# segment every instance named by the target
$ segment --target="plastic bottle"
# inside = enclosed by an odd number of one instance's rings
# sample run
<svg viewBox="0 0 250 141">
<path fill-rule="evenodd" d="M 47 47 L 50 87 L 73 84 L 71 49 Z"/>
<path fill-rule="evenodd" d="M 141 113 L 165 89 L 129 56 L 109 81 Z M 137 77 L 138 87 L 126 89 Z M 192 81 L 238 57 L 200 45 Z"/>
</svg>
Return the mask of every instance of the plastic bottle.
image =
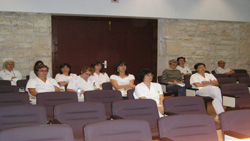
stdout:
<svg viewBox="0 0 250 141">
<path fill-rule="evenodd" d="M 77 94 L 80 95 L 81 93 L 81 88 L 78 88 L 77 90 Z"/>
</svg>

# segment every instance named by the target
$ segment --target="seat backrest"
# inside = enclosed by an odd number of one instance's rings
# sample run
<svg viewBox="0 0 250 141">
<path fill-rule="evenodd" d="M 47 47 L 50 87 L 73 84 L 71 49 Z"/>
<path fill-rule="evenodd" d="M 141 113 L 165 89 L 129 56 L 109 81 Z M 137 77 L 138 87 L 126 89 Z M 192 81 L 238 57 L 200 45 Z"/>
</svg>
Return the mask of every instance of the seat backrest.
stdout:
<svg viewBox="0 0 250 141">
<path fill-rule="evenodd" d="M 171 114 L 206 114 L 206 110 L 203 99 L 200 97 L 171 97 L 173 98 L 168 98 L 164 99 L 163 103 L 164 109 L 164 111 L 167 115 L 168 113 Z"/>
<path fill-rule="evenodd" d="M 161 76 L 156 77 L 158 78 L 158 83 L 162 84 L 162 76 Z"/>
<path fill-rule="evenodd" d="M 191 75 L 185 75 L 184 78 L 185 87 L 188 88 L 192 88 L 192 87 L 190 83 L 190 79 Z"/>
<path fill-rule="evenodd" d="M 106 116 L 104 104 L 99 102 L 79 102 L 75 103 L 68 103 L 64 104 L 56 105 L 54 109 L 54 115 L 55 119 L 56 119 L 62 123 L 65 124 L 70 125 L 73 130 L 75 139 L 83 139 L 82 127 L 88 123 L 92 123 L 93 122 L 106 120 Z"/>
<path fill-rule="evenodd" d="M 250 77 L 243 77 L 239 78 L 239 83 L 244 83 L 248 85 L 249 88 L 250 86 Z"/>
<path fill-rule="evenodd" d="M 211 72 L 213 75 L 216 74 L 215 70 L 212 70 Z"/>
<path fill-rule="evenodd" d="M 220 117 L 221 128 L 223 132 L 226 131 L 230 130 L 233 131 L 250 136 L 250 125 L 249 127 L 250 119 L 250 111 L 249 109 L 246 109 L 242 110 L 236 110 L 224 112 L 219 115 Z"/>
<path fill-rule="evenodd" d="M 74 141 L 72 130 L 68 125 L 65 125 L 55 124 L 53 125 L 45 125 L 27 126 L 21 127 L 8 129 L 0 131 L 0 140 L 3 141 L 43 141 L 47 140 L 54 141 Z"/>
<path fill-rule="evenodd" d="M 7 80 L 0 80 L 0 86 L 11 86 L 11 81 Z"/>
<path fill-rule="evenodd" d="M 22 105 L 15 105 L 17 106 L 12 106 L 0 107 L 0 129 L 10 128 L 24 126 L 32 125 L 45 124 L 47 123 L 46 116 L 46 112 L 44 107 L 40 106 Z"/>
<path fill-rule="evenodd" d="M 152 131 L 155 131 L 157 130 L 157 133 L 155 134 L 152 132 L 153 137 L 154 136 L 158 136 L 158 131 L 157 120 L 159 119 L 159 115 L 156 102 L 154 100 L 150 99 L 136 99 L 134 100 L 126 100 L 114 102 L 112 104 L 112 112 L 114 116 L 118 116 L 123 118 L 126 119 L 143 119 L 147 121 L 148 121 L 149 124 Z"/>
<path fill-rule="evenodd" d="M 217 80 L 219 84 L 220 87 L 222 84 L 233 84 L 231 83 L 236 84 L 236 79 L 234 78 L 217 78 Z"/>
<path fill-rule="evenodd" d="M 159 126 L 160 138 L 164 138 L 165 137 L 175 141 L 218 141 L 217 133 L 216 132 L 216 128 L 213 119 L 210 115 L 202 114 L 187 114 L 185 115 L 176 115 L 164 117 L 160 119 L 159 120 Z"/>
<path fill-rule="evenodd" d="M 213 74 L 217 79 L 220 78 L 226 78 L 229 77 L 225 74 Z"/>
<path fill-rule="evenodd" d="M 28 80 L 24 79 L 26 80 L 18 80 L 17 82 L 17 86 L 20 88 L 24 88 L 22 89 L 26 90 L 26 87 Z"/>
<path fill-rule="evenodd" d="M 18 93 L 19 92 L 19 88 L 17 86 L 13 86 L 9 85 L 11 86 L 3 85 L 5 86 L 0 86 L 0 93 Z"/>
<path fill-rule="evenodd" d="M 113 89 L 112 86 L 111 82 L 106 82 L 102 84 L 102 89 L 105 90 L 112 90 Z"/>
<path fill-rule="evenodd" d="M 135 99 L 133 93 L 134 95 L 134 89 L 129 89 L 127 92 L 127 98 L 130 99 Z"/>
<path fill-rule="evenodd" d="M 142 120 L 113 120 L 109 121 L 99 122 L 95 123 L 87 124 L 84 128 L 85 141 L 101 141 L 99 140 L 106 141 L 125 141 L 123 140 L 132 141 L 152 141 L 149 125 L 146 121 Z"/>
<path fill-rule="evenodd" d="M 105 106 L 106 114 L 109 118 L 112 114 L 111 107 L 111 103 L 115 101 L 119 101 L 122 100 L 122 96 L 120 91 L 116 90 L 97 90 L 93 91 L 86 91 L 84 94 L 84 101 L 87 102 L 102 102 Z"/>
<path fill-rule="evenodd" d="M 249 77 L 249 74 L 247 73 L 234 73 L 236 74 L 231 74 L 231 77 L 236 79 L 238 82 L 239 78 L 244 77 Z"/>
<path fill-rule="evenodd" d="M 29 97 L 27 93 L 0 93 L 0 106 L 4 106 L 19 105 L 26 104 L 30 104 L 29 99 Z"/>
<path fill-rule="evenodd" d="M 38 93 L 36 97 L 37 102 L 37 105 L 41 105 L 45 107 L 46 108 L 47 116 L 48 119 L 52 119 L 53 117 L 53 109 L 55 105 L 61 104 L 65 103 L 78 102 L 77 94 L 73 92 L 47 92 L 45 93 Z"/>
<path fill-rule="evenodd" d="M 222 95 L 224 94 L 235 95 L 242 95 L 249 94 L 248 86 L 245 84 L 222 84 L 220 87 Z"/>
<path fill-rule="evenodd" d="M 243 69 L 234 69 L 235 73 L 247 73 L 247 70 Z"/>
</svg>

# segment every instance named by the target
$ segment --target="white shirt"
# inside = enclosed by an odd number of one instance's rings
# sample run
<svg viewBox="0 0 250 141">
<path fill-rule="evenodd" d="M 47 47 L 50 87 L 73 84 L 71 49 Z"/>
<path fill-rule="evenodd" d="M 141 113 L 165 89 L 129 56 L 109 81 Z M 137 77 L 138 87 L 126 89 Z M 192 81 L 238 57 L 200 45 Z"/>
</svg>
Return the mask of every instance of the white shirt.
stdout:
<svg viewBox="0 0 250 141">
<path fill-rule="evenodd" d="M 47 92 L 54 92 L 55 90 L 55 86 L 59 88 L 59 86 L 55 79 L 49 78 L 47 78 L 46 82 L 42 81 L 40 78 L 36 77 L 35 78 L 29 79 L 29 81 L 27 83 L 26 87 L 26 91 L 28 91 L 28 88 L 35 88 L 35 89 L 38 93 Z M 30 92 L 29 94 L 31 95 Z"/>
<path fill-rule="evenodd" d="M 212 74 L 206 73 L 205 72 L 205 77 L 204 77 L 198 73 L 194 73 L 196 74 L 192 74 L 190 80 L 190 84 L 192 85 L 192 89 L 193 88 L 201 89 L 203 87 L 196 87 L 192 84 L 195 83 L 202 83 L 202 81 L 208 81 L 217 80 Z M 211 83 L 210 85 L 206 85 L 208 86 L 212 86 Z"/>
<path fill-rule="evenodd" d="M 34 71 L 30 71 L 29 75 L 29 79 L 36 78 L 37 77 Z M 47 77 L 47 78 L 51 78 L 50 74 L 48 72 Z"/>
<path fill-rule="evenodd" d="M 116 80 L 118 85 L 121 86 L 121 85 L 125 85 L 129 84 L 131 80 L 135 80 L 135 79 L 134 75 L 130 74 L 126 77 L 124 78 L 119 77 L 121 76 L 116 75 L 112 75 L 111 74 L 110 79 L 115 80 Z M 123 88 L 118 90 L 121 91 L 123 94 L 124 90 Z M 114 86 L 113 89 L 115 89 Z"/>
<path fill-rule="evenodd" d="M 73 77 L 72 80 L 71 78 L 68 84 L 68 87 L 66 88 L 71 89 L 77 91 L 79 89 L 86 91 L 94 90 L 99 88 L 99 84 L 98 84 L 94 81 L 93 81 L 89 78 L 88 77 L 88 81 L 85 81 L 82 77 L 78 76 L 77 77 Z"/>
<path fill-rule="evenodd" d="M 150 85 L 150 89 L 142 82 L 138 84 L 135 88 L 134 94 L 133 94 L 135 98 L 135 99 L 139 99 L 141 97 L 147 97 L 145 98 L 155 100 L 157 104 L 160 104 L 160 95 L 164 94 L 163 93 L 162 88 L 160 84 L 151 82 Z"/>
<path fill-rule="evenodd" d="M 183 69 L 182 67 L 178 65 L 176 68 L 178 70 L 180 70 L 181 74 L 185 74 L 192 73 L 192 72 L 189 67 L 185 66 L 184 67 Z"/>
<path fill-rule="evenodd" d="M 13 69 L 10 73 L 7 69 L 3 69 L 5 70 L 0 71 L 0 76 L 2 80 L 10 80 L 11 81 L 11 85 L 16 85 L 16 83 L 17 81 L 22 79 L 22 74 L 18 71 Z M 17 77 L 14 79 L 12 79 L 12 77 Z"/>
<path fill-rule="evenodd" d="M 217 67 L 215 70 L 216 74 L 223 74 L 231 71 L 231 69 L 227 68 Z"/>
<path fill-rule="evenodd" d="M 90 78 L 91 80 L 96 82 L 100 85 L 105 82 L 110 82 L 109 75 L 108 77 L 107 73 L 101 73 L 98 75 L 95 73 L 94 72 L 92 76 L 90 76 Z"/>
<path fill-rule="evenodd" d="M 58 73 L 55 77 L 55 80 L 58 82 L 67 82 L 74 77 L 77 77 L 77 75 L 73 73 L 69 73 L 71 74 L 68 76 L 67 76 L 63 74 Z"/>
</svg>

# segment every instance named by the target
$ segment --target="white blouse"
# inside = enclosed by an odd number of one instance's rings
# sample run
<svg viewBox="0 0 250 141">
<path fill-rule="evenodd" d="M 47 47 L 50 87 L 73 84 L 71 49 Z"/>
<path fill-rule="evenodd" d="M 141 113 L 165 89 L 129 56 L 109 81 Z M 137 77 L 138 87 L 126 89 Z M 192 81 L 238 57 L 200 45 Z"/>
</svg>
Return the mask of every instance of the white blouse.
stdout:
<svg viewBox="0 0 250 141">
<path fill-rule="evenodd" d="M 78 76 L 77 77 L 73 77 L 71 80 L 70 78 L 67 89 L 71 89 L 77 91 L 79 89 L 86 91 L 94 90 L 99 88 L 99 84 L 98 84 L 94 81 L 93 81 L 89 78 L 88 77 L 88 81 L 85 81 L 82 77 Z"/>
<path fill-rule="evenodd" d="M 59 86 L 55 79 L 49 78 L 47 78 L 46 82 L 42 81 L 40 78 L 36 77 L 35 78 L 29 79 L 29 81 L 27 83 L 26 87 L 26 91 L 28 91 L 28 88 L 35 88 L 35 89 L 38 93 L 47 92 L 54 92 L 55 90 L 55 86 L 59 88 Z M 30 92 L 29 95 L 31 95 Z"/>
<path fill-rule="evenodd" d="M 189 67 L 185 66 L 184 67 L 183 69 L 182 67 L 178 65 L 176 68 L 178 70 L 180 70 L 181 74 L 185 74 L 192 73 L 192 72 Z"/>
<path fill-rule="evenodd" d="M 118 85 L 121 85 L 119 86 L 124 85 L 125 85 L 129 84 L 131 80 L 135 80 L 135 79 L 134 75 L 130 74 L 126 77 L 124 78 L 119 77 L 121 76 L 115 75 L 111 75 L 110 78 L 112 80 L 116 80 Z M 122 89 L 119 89 L 119 91 L 124 92 L 124 91 L 123 87 Z M 115 89 L 114 86 L 113 89 Z"/>
<path fill-rule="evenodd" d="M 206 73 L 205 72 L 205 77 L 204 77 L 198 73 L 194 73 L 196 74 L 192 74 L 190 79 L 190 83 L 192 86 L 192 88 L 196 88 L 193 83 L 202 83 L 202 81 L 210 81 L 217 80 L 212 74 Z M 203 87 L 197 87 L 197 89 L 201 89 Z M 208 86 L 212 86 L 211 83 L 210 85 L 206 85 Z"/>
<path fill-rule="evenodd" d="M 155 101 L 159 106 L 160 102 L 160 95 L 164 95 L 163 94 L 162 88 L 160 84 L 151 82 L 150 85 L 150 89 L 142 82 L 138 84 L 135 88 L 134 94 L 133 94 L 135 98 L 135 99 L 139 99 L 141 97 L 146 97 L 147 99 L 151 99 Z"/>
<path fill-rule="evenodd" d="M 69 73 L 71 74 L 68 76 L 67 76 L 63 74 L 58 73 L 55 77 L 55 80 L 58 82 L 67 82 L 74 77 L 77 77 L 77 75 L 73 73 Z"/>
<path fill-rule="evenodd" d="M 16 85 L 16 83 L 17 81 L 22 79 L 22 75 L 19 71 L 15 70 L 12 70 L 10 73 L 7 69 L 3 69 L 5 70 L 0 71 L 0 76 L 2 80 L 10 80 L 11 81 L 11 85 Z M 12 79 L 12 77 L 17 77 L 14 79 Z"/>
<path fill-rule="evenodd" d="M 98 75 L 95 73 L 94 72 L 92 76 L 90 76 L 90 78 L 91 80 L 96 82 L 100 85 L 105 82 L 110 82 L 109 75 L 108 77 L 107 73 L 101 73 Z"/>
</svg>

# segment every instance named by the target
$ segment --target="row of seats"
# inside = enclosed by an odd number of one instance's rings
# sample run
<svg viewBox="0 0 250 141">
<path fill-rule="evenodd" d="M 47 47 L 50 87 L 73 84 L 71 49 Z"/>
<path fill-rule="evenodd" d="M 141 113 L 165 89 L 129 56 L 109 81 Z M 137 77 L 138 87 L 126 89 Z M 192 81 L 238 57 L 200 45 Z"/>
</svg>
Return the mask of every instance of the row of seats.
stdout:
<svg viewBox="0 0 250 141">
<path fill-rule="evenodd" d="M 124 139 L 129 140 L 152 140 L 151 135 L 153 139 L 160 138 L 168 138 L 172 140 L 218 140 L 216 133 L 216 128 L 212 117 L 206 114 L 192 114 L 188 113 L 164 117 L 159 119 L 160 118 L 152 115 L 157 115 L 157 107 L 149 104 L 155 102 L 152 100 L 126 100 L 113 103 L 113 118 L 119 120 L 106 120 L 104 104 L 97 102 L 68 103 L 64 104 L 56 105 L 54 110 L 55 116 L 55 124 L 66 124 L 72 128 L 75 141 L 76 140 L 96 141 L 101 140 L 120 140 Z M 6 132 L 12 133 L 13 138 L 18 138 L 19 141 L 30 136 L 34 138 L 41 137 L 49 138 L 49 136 L 42 136 L 44 133 L 38 129 L 34 129 L 34 125 L 42 125 L 47 126 L 46 111 L 43 106 L 19 105 L 17 106 L 12 106 L 0 107 L 0 130 L 0 140 L 5 140 Z M 250 137 L 250 129 L 249 122 L 250 110 L 234 110 L 236 111 L 231 111 L 220 114 L 222 133 L 233 133 Z M 28 128 L 22 126 L 31 126 L 32 129 L 29 134 L 21 134 L 18 132 L 25 132 L 25 128 Z M 50 134 L 59 137 L 57 130 L 52 130 Z M 24 128 L 23 130 L 17 130 L 17 127 Z M 37 133 L 32 134 L 32 131 L 37 131 Z M 19 134 L 19 136 L 13 136 L 13 134 Z M 65 133 L 63 131 L 59 130 L 61 133 Z M 39 133 L 41 135 L 34 136 Z"/>
</svg>

